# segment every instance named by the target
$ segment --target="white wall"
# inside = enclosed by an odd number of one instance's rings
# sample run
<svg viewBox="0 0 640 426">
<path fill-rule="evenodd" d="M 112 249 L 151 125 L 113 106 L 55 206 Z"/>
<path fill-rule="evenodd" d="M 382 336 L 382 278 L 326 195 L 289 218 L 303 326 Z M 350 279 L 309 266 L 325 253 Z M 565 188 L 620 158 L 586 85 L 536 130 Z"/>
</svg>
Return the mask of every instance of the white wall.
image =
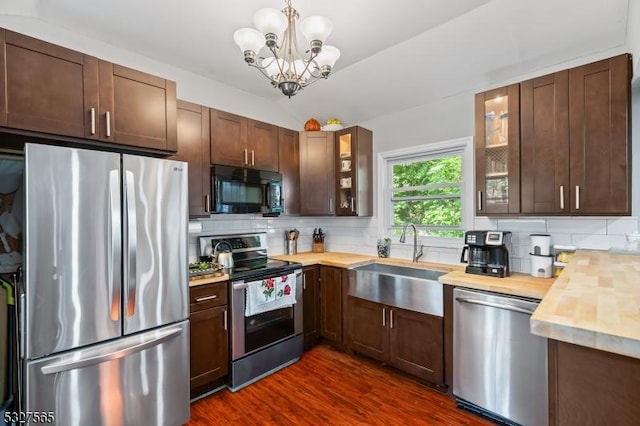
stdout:
<svg viewBox="0 0 640 426">
<path fill-rule="evenodd" d="M 632 81 L 635 86 L 640 86 L 640 2 L 631 0 L 629 2 L 629 8 L 627 28 L 627 38 L 628 50 L 633 56 L 633 64 L 634 76 Z"/>
</svg>

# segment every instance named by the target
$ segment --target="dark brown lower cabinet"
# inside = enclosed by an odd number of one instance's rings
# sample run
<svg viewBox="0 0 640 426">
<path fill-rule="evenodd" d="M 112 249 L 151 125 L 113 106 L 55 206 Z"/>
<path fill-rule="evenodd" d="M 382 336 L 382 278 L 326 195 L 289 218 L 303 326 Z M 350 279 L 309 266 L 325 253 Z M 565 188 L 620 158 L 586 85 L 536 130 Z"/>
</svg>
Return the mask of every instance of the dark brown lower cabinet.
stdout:
<svg viewBox="0 0 640 426">
<path fill-rule="evenodd" d="M 320 274 L 318 266 L 309 266 L 304 268 L 303 273 L 303 320 L 304 346 L 306 350 L 314 345 L 318 340 L 320 336 L 320 315 L 319 292 L 319 282 Z"/>
<path fill-rule="evenodd" d="M 341 268 L 326 266 L 320 266 L 320 283 L 319 287 L 320 309 L 320 319 L 321 323 L 320 334 L 326 340 L 342 345 L 343 343 L 343 302 L 347 299 L 343 297 L 346 287 L 346 277 L 344 280 L 345 284 L 343 287 L 343 274 L 347 275 L 347 271 Z"/>
<path fill-rule="evenodd" d="M 228 373 L 229 360 L 228 329 L 227 282 L 222 282 L 190 288 L 190 377 L 191 399 L 215 389 L 223 384 Z"/>
<path fill-rule="evenodd" d="M 640 359 L 625 356 L 554 340 L 549 340 L 549 375 L 550 425 L 561 425 L 565 426 L 578 425 L 640 425 L 640 405 L 637 399 L 637 392 L 640 387 Z"/>
<path fill-rule="evenodd" d="M 405 372 L 435 384 L 442 384 L 444 380 L 443 321 L 441 317 L 434 316 L 388 306 L 354 297 L 348 297 L 350 327 L 349 328 L 348 348 L 353 351 L 370 357 L 379 361 L 384 362 Z"/>
</svg>

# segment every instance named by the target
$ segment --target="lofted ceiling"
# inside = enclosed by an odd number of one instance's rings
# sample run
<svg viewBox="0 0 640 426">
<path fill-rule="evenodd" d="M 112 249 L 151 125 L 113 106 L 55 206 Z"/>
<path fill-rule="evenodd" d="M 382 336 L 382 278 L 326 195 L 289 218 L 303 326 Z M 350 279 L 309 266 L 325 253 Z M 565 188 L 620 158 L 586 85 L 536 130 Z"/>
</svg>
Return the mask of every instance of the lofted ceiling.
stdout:
<svg viewBox="0 0 640 426">
<path fill-rule="evenodd" d="M 255 70 L 244 64 L 242 54 L 231 38 L 235 29 L 252 25 L 254 12 L 262 7 L 283 8 L 284 0 L 237 1 L 207 0 L 2 0 L 0 14 L 27 16 L 195 73 L 272 101 L 301 123 L 313 115 L 323 120 L 334 115 L 350 125 L 437 101 L 460 93 L 484 90 L 536 71 L 578 58 L 621 47 L 627 43 L 627 26 L 630 0 L 356 0 L 292 0 L 302 18 L 315 14 L 327 16 L 333 21 L 334 31 L 326 42 L 337 47 L 343 52 L 330 78 L 310 86 L 291 99 L 286 98 Z"/>
</svg>

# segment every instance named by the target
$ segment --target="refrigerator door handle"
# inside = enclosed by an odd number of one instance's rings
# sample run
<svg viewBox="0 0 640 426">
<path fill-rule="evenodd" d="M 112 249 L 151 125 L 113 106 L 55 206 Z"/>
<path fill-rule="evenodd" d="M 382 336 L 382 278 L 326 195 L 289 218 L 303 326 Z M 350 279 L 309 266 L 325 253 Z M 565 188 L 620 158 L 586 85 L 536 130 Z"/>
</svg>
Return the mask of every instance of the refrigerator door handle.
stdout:
<svg viewBox="0 0 640 426">
<path fill-rule="evenodd" d="M 88 350 L 86 354 L 78 356 L 60 355 L 61 360 L 41 367 L 41 372 L 45 375 L 54 374 L 77 369 L 110 361 L 126 357 L 130 355 L 158 345 L 176 336 L 182 332 L 183 328 L 178 326 L 160 332 L 144 339 L 132 345 L 127 345 L 122 348 L 118 347 L 113 351 L 104 352 L 98 349 Z"/>
<path fill-rule="evenodd" d="M 127 235 L 126 248 L 127 252 L 126 257 L 126 289 L 127 317 L 131 317 L 135 314 L 136 291 L 136 281 L 137 273 L 136 266 L 137 260 L 136 256 L 137 250 L 137 226 L 136 201 L 133 172 L 127 170 L 125 173 L 126 178 L 125 183 L 125 203 L 127 214 Z"/>
<path fill-rule="evenodd" d="M 119 170 L 111 170 L 109 173 L 109 219 L 111 232 L 109 234 L 109 255 L 107 271 L 108 275 L 109 294 L 111 295 L 110 306 L 110 317 L 112 321 L 119 321 L 120 317 L 121 284 L 120 279 L 119 267 L 122 252 L 121 245 L 121 220 L 120 181 Z"/>
</svg>

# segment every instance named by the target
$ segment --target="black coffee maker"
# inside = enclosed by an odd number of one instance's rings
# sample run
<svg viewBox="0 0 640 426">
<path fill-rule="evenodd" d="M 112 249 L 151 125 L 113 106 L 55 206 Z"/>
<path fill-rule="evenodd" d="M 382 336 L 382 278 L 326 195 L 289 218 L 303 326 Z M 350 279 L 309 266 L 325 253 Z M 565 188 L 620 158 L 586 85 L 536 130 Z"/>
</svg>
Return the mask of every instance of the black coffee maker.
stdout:
<svg viewBox="0 0 640 426">
<path fill-rule="evenodd" d="M 503 277 L 510 276 L 512 272 L 510 265 L 511 239 L 511 231 L 467 231 L 465 234 L 465 246 L 462 251 L 461 262 L 468 264 L 464 271 L 468 273 L 498 277 Z"/>
</svg>

